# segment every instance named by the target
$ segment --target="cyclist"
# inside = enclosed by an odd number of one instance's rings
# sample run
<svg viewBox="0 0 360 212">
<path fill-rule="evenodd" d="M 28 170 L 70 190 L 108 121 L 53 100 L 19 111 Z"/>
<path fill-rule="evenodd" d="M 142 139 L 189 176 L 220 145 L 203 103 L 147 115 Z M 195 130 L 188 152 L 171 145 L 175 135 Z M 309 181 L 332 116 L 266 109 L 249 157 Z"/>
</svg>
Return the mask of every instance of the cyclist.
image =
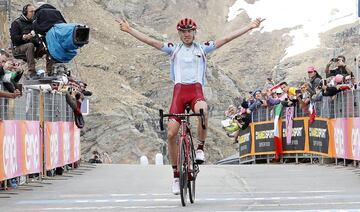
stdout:
<svg viewBox="0 0 360 212">
<path fill-rule="evenodd" d="M 185 109 L 185 104 L 190 104 L 191 108 L 194 112 L 199 113 L 200 109 L 203 109 L 205 114 L 205 125 L 207 128 L 208 113 L 208 107 L 203 94 L 202 87 L 204 83 L 206 67 L 206 57 L 209 53 L 236 38 L 255 28 L 259 27 L 261 22 L 266 19 L 258 18 L 248 24 L 248 25 L 233 32 L 220 39 L 201 43 L 194 41 L 197 28 L 196 22 L 190 18 L 184 18 L 179 21 L 176 26 L 181 42 L 176 44 L 168 42 L 164 43 L 148 36 L 130 27 L 126 20 L 118 20 L 121 30 L 131 35 L 137 39 L 153 47 L 166 53 L 171 56 L 171 77 L 175 84 L 173 92 L 173 97 L 169 113 L 183 113 Z M 181 121 L 178 117 L 170 117 L 168 124 L 168 149 L 172 165 L 174 178 L 172 188 L 174 194 L 180 194 L 179 177 L 177 170 L 177 158 L 178 146 L 176 140 Z M 196 161 L 200 164 L 205 161 L 204 149 L 204 145 L 207 133 L 202 127 L 199 118 L 198 123 L 198 144 L 196 152 Z"/>
</svg>

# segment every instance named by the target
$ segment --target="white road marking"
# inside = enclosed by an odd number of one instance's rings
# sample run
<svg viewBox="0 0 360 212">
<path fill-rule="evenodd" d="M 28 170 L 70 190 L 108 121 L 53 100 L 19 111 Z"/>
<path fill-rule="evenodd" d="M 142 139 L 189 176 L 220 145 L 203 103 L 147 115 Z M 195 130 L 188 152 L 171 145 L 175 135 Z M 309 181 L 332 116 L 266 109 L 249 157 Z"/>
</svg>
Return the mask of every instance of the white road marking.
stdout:
<svg viewBox="0 0 360 212">
<path fill-rule="evenodd" d="M 91 210 L 114 209 L 159 209 L 174 208 L 178 208 L 182 207 L 180 205 L 176 206 L 171 205 L 165 206 L 122 206 L 114 205 L 112 206 L 103 206 L 81 207 L 55 207 L 39 208 L 25 209 L 28 211 L 41 211 L 64 210 L 70 210 L 68 211 L 77 210 Z M 329 206 L 342 205 L 360 205 L 360 202 L 331 202 L 323 203 L 325 202 L 322 202 L 318 203 L 302 203 L 278 204 L 280 203 L 272 204 L 253 204 L 252 207 L 281 207 L 298 206 L 302 206 L 325 205 Z M 309 212 L 313 212 L 320 211 L 318 212 L 333 211 L 359 211 L 359 209 L 338 209 L 334 210 L 330 209 L 323 209 L 321 210 L 286 210 L 286 211 Z M 246 204 L 239 204 L 238 207 L 244 207 L 249 206 Z M 223 212 L 221 211 L 215 211 L 218 212 Z"/>
<path fill-rule="evenodd" d="M 239 195 L 244 194 L 242 195 L 255 194 L 283 194 L 304 193 L 336 193 L 347 192 L 343 190 L 305 190 L 303 191 L 254 191 L 234 192 L 213 193 L 208 193 L 208 195 Z M 170 196 L 174 194 L 170 193 L 144 193 L 138 194 L 134 193 L 132 194 L 128 193 L 128 194 L 123 193 L 125 194 L 111 193 L 113 194 L 68 194 L 60 195 L 61 198 L 72 198 L 93 197 L 105 197 L 109 196 L 118 197 L 124 197 L 129 196 L 127 197 L 134 196 Z M 242 183 L 247 184 L 245 181 Z"/>
<path fill-rule="evenodd" d="M 34 205 L 57 204 L 62 204 L 85 203 L 111 203 L 118 202 L 116 203 L 127 202 L 148 202 L 171 201 L 179 201 L 179 196 L 172 196 L 172 198 L 139 198 L 117 199 L 81 199 L 77 200 L 69 199 L 54 199 L 32 200 L 26 200 L 16 202 L 21 205 L 27 204 Z M 225 201 L 256 201 L 260 200 L 264 201 L 285 200 L 304 200 L 327 199 L 332 199 L 336 198 L 349 199 L 353 199 L 360 196 L 360 195 L 352 195 L 328 195 L 306 196 L 288 196 L 266 197 L 213 197 L 197 198 L 196 201 L 220 201 L 218 202 Z"/>
</svg>

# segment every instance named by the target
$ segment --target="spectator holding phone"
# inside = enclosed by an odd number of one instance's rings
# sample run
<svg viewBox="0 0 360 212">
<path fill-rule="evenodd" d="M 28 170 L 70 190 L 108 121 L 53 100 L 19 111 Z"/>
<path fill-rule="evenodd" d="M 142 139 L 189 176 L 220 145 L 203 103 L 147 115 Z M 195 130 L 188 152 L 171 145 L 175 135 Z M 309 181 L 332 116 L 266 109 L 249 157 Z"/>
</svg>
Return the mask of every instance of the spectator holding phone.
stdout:
<svg viewBox="0 0 360 212">
<path fill-rule="evenodd" d="M 344 77 L 348 75 L 351 75 L 351 77 L 354 77 L 353 73 L 345 63 L 346 61 L 345 56 L 341 55 L 340 55 L 336 58 L 332 58 L 326 66 L 325 71 L 326 75 L 326 79 L 327 78 L 338 75 L 339 74 L 343 75 Z M 334 67 L 334 69 L 330 69 L 330 65 Z"/>
</svg>

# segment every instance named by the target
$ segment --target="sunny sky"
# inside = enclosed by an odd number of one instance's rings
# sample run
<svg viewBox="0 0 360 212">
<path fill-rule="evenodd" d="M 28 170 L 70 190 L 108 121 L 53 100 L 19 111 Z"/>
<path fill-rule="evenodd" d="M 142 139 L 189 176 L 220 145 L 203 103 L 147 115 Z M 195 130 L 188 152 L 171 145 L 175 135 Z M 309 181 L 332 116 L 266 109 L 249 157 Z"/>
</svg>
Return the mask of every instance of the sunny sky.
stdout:
<svg viewBox="0 0 360 212">
<path fill-rule="evenodd" d="M 246 3 L 245 0 L 237 0 L 233 6 L 229 8 L 228 21 L 232 21 L 236 16 L 245 11 L 249 16 L 251 18 L 261 17 L 266 19 L 262 24 L 261 32 L 269 32 L 280 29 L 297 27 L 290 31 L 289 35 L 293 37 L 293 43 L 286 51 L 286 55 L 283 59 L 299 54 L 318 47 L 320 43 L 319 34 L 335 27 L 346 24 L 353 23 L 358 20 L 357 13 L 357 0 L 261 0 L 257 1 L 253 4 Z"/>
</svg>

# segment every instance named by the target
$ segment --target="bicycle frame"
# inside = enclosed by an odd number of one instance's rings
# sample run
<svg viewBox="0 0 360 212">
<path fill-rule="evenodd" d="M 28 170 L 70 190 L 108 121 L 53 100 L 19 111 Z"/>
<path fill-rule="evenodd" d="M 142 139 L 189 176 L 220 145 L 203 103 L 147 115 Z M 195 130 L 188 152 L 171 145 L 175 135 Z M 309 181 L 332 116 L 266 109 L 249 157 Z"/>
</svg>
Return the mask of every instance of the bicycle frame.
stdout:
<svg viewBox="0 0 360 212">
<path fill-rule="evenodd" d="M 200 116 L 203 129 L 206 129 L 204 122 L 205 119 L 203 109 L 200 109 L 200 113 L 196 113 L 190 114 L 190 108 L 187 104 L 186 109 L 186 113 L 180 114 L 163 114 L 163 110 L 159 110 L 160 116 L 160 127 L 163 131 L 163 117 L 175 116 L 181 118 L 179 138 L 177 143 L 178 147 L 177 162 L 177 170 L 180 175 L 180 193 L 182 205 L 186 207 L 186 202 L 187 190 L 189 190 L 189 198 L 191 203 L 194 203 L 195 199 L 195 185 L 196 175 L 198 174 L 199 170 L 198 164 L 195 163 L 195 151 L 192 140 L 189 117 L 192 116 Z"/>
</svg>

